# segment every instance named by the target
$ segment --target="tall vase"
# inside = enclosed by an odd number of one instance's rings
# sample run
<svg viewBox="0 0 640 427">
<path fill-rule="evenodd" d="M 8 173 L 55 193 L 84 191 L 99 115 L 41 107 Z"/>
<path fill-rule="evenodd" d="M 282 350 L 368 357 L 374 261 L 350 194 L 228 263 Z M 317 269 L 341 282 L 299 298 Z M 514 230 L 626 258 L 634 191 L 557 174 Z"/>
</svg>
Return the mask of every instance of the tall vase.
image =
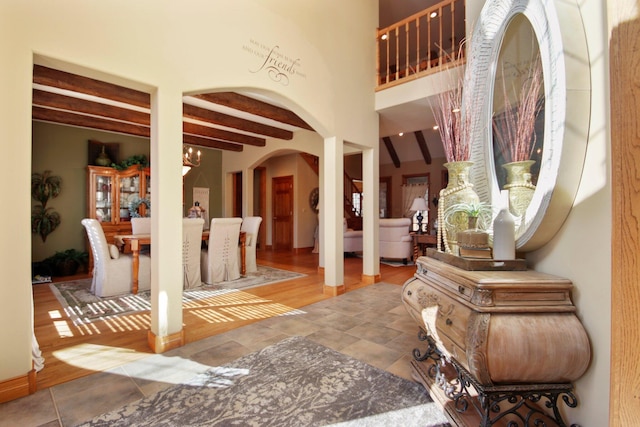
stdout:
<svg viewBox="0 0 640 427">
<path fill-rule="evenodd" d="M 450 207 L 462 203 L 479 203 L 479 198 L 469 180 L 470 169 L 474 162 L 466 161 L 457 161 L 444 164 L 448 171 L 449 180 L 447 187 L 441 190 L 438 208 L 438 214 L 439 230 L 442 234 L 442 240 L 445 246 L 445 251 L 459 256 L 459 249 L 457 243 L 457 233 L 464 231 L 468 228 L 468 216 L 466 212 L 460 211 L 451 213 L 444 217 L 444 212 L 450 212 Z"/>
<path fill-rule="evenodd" d="M 532 166 L 535 162 L 534 160 L 526 160 L 524 161 L 512 162 L 501 165 L 506 171 L 507 175 L 504 189 L 509 191 L 509 207 L 511 214 L 518 218 L 522 217 L 529 205 L 535 191 L 535 185 L 532 184 L 530 171 Z"/>
</svg>

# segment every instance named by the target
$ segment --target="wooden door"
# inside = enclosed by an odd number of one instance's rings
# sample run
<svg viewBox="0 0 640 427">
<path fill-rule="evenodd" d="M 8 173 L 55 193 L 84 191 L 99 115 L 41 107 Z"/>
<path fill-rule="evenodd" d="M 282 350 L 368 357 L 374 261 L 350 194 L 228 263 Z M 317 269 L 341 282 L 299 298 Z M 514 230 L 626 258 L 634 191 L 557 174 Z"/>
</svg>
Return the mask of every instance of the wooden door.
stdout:
<svg viewBox="0 0 640 427">
<path fill-rule="evenodd" d="M 293 176 L 286 176 L 273 178 L 272 183 L 272 208 L 273 212 L 272 219 L 272 244 L 274 250 L 293 250 Z"/>
<path fill-rule="evenodd" d="M 243 195 L 242 190 L 242 172 L 237 172 L 233 174 L 233 185 L 232 192 L 233 190 L 232 213 L 232 217 L 243 217 L 242 204 Z"/>
<path fill-rule="evenodd" d="M 266 190 L 267 182 L 266 167 L 258 167 L 254 169 L 254 214 L 263 218 L 258 235 L 259 240 L 258 241 L 257 249 L 266 248 L 266 232 L 267 224 L 265 223 L 267 216 L 267 204 L 266 200 L 267 188 Z"/>
</svg>

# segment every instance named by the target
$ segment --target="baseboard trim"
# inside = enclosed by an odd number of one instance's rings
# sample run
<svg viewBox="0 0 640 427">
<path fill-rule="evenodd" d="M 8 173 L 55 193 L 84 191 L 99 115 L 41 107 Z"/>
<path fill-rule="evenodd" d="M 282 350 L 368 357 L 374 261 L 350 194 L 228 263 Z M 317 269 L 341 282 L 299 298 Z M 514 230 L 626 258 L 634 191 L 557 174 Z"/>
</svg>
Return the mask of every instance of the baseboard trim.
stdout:
<svg viewBox="0 0 640 427">
<path fill-rule="evenodd" d="M 332 296 L 336 296 L 344 294 L 346 292 L 346 288 L 344 284 L 336 286 L 331 286 L 324 284 L 323 285 L 323 294 L 325 295 Z"/>
<path fill-rule="evenodd" d="M 36 373 L 35 369 L 31 369 L 27 374 L 0 382 L 0 403 L 3 403 L 33 394 L 37 390 L 36 379 Z"/>
<path fill-rule="evenodd" d="M 170 350 L 181 347 L 185 345 L 185 341 L 184 328 L 178 332 L 170 335 L 164 336 L 156 336 L 150 329 L 148 332 L 148 344 L 151 349 L 154 353 L 163 353 Z"/>
<path fill-rule="evenodd" d="M 361 282 L 365 284 L 369 285 L 380 282 L 381 280 L 381 276 L 380 274 L 374 275 L 368 275 L 364 274 L 362 275 L 361 276 Z"/>
</svg>

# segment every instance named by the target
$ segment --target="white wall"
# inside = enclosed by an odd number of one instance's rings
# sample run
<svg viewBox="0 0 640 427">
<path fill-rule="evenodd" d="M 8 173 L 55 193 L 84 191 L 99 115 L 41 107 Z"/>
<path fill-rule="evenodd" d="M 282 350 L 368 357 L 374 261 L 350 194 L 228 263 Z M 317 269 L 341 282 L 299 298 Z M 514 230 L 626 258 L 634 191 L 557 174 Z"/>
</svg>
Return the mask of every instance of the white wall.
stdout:
<svg viewBox="0 0 640 427">
<path fill-rule="evenodd" d="M 34 54 L 38 63 L 143 90 L 152 94 L 152 166 L 157 172 L 153 186 L 163 196 L 153 195 L 162 213 L 156 221 L 178 222 L 181 215 L 180 137 L 182 120 L 179 108 L 182 94 L 219 89 L 249 88 L 276 94 L 324 136 L 337 135 L 364 145 L 377 145 L 377 116 L 373 108 L 373 88 L 375 64 L 375 29 L 377 21 L 377 2 L 366 0 L 318 0 L 303 2 L 279 0 L 195 0 L 188 3 L 165 0 L 115 0 L 107 2 L 23 0 L 7 0 L 0 3 L 0 70 L 0 137 L 4 157 L 12 160 L 0 172 L 2 180 L 13 184 L 2 188 L 2 200 L 12 200 L 13 207 L 0 212 L 3 239 L 0 245 L 0 257 L 5 278 L 0 286 L 0 341 L 3 345 L 0 381 L 26 374 L 30 369 L 31 328 L 30 245 L 31 85 Z M 154 267 L 162 290 L 164 280 L 179 278 L 179 243 L 160 231 L 161 250 L 154 252 Z M 262 66 L 266 55 L 273 50 L 282 55 L 277 59 L 296 64 L 286 82 L 272 80 Z M 152 330 L 157 334 L 174 333 L 172 325 L 180 324 L 180 318 L 170 313 L 168 328 L 152 317 Z M 170 298 L 175 290 L 167 290 Z"/>
<path fill-rule="evenodd" d="M 610 135 L 608 127 L 609 108 L 608 53 L 605 16 L 606 8 L 604 0 L 587 0 L 580 3 L 589 53 L 591 72 L 591 110 L 588 148 L 582 178 L 574 205 L 565 223 L 551 242 L 528 256 L 538 270 L 569 278 L 574 284 L 573 299 L 579 317 L 587 330 L 592 345 L 592 362 L 585 375 L 575 383 L 575 391 L 580 403 L 576 409 L 568 410 L 568 424 L 575 423 L 585 426 L 608 426 L 609 379 L 610 375 L 611 264 L 611 180 Z M 563 3 L 575 3 L 556 1 L 557 7 L 563 7 Z M 564 21 L 560 25 L 570 25 Z"/>
</svg>

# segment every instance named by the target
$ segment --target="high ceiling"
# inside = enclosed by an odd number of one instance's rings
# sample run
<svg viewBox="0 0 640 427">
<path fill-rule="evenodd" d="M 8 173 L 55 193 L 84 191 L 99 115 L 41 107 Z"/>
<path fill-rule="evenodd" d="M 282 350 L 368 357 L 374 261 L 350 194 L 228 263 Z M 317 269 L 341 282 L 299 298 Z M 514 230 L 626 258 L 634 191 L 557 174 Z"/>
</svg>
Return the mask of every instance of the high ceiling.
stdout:
<svg viewBox="0 0 640 427">
<path fill-rule="evenodd" d="M 143 137 L 150 137 L 150 94 L 100 80 L 98 80 L 41 65 L 34 65 L 32 116 L 34 120 L 95 129 Z M 241 151 L 244 145 L 265 146 L 267 138 L 291 140 L 295 131 L 302 129 L 314 130 L 295 114 L 263 96 L 253 93 L 217 92 L 183 97 L 183 140 L 186 144 L 231 151 Z M 422 105 L 408 105 L 391 108 L 380 112 L 381 138 L 395 136 L 400 131 L 411 132 L 425 132 L 432 127 L 424 113 L 430 111 L 422 99 Z M 427 7 L 437 2 L 433 0 L 380 0 L 380 26 L 388 25 Z M 434 156 L 439 156 L 439 147 L 434 147 L 427 136 L 427 142 Z M 398 148 L 400 160 L 404 160 L 401 142 Z M 411 149 L 418 150 L 418 146 L 411 143 Z M 415 159 L 413 152 L 407 157 Z"/>
</svg>

